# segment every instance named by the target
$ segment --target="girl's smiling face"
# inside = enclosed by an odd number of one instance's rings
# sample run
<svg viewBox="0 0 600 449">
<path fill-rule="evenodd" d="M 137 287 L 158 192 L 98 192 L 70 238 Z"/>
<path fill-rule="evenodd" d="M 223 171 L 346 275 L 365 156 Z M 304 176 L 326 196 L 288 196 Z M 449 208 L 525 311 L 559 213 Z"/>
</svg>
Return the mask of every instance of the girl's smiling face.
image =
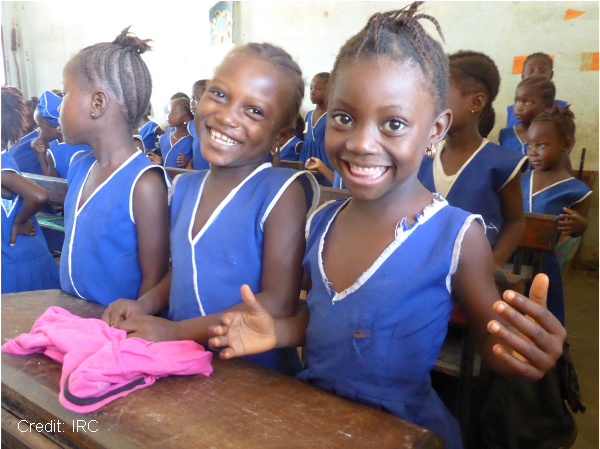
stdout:
<svg viewBox="0 0 600 449">
<path fill-rule="evenodd" d="M 235 55 L 225 60 L 217 70 L 206 92 L 200 101 L 194 123 L 199 136 L 202 154 L 207 162 L 220 166 L 238 167 L 260 162 L 264 159 L 276 141 L 283 143 L 293 130 L 292 124 L 285 123 L 290 116 L 289 83 L 278 68 L 263 58 L 247 55 Z"/>
<path fill-rule="evenodd" d="M 407 180 L 417 180 L 416 176 L 426 148 L 442 139 L 451 123 L 451 114 L 448 109 L 436 116 L 435 99 L 425 85 L 424 77 L 419 67 L 409 63 L 401 62 L 380 55 L 377 61 L 371 57 L 364 57 L 355 64 L 345 64 L 339 68 L 330 92 L 326 127 L 325 144 L 328 157 L 342 178 L 353 197 L 368 200 L 376 199 L 404 185 Z"/>
</svg>

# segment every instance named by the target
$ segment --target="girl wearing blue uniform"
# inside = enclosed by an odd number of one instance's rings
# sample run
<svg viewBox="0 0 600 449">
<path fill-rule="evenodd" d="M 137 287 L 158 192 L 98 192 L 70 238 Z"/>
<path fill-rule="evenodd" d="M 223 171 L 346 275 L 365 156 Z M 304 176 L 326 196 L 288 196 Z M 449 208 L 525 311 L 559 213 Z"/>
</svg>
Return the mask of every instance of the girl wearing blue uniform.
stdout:
<svg viewBox="0 0 600 449">
<path fill-rule="evenodd" d="M 208 163 L 202 156 L 200 146 L 200 141 L 194 125 L 194 120 L 191 120 L 188 125 L 188 131 L 193 138 L 192 147 L 192 159 L 186 162 L 186 169 L 203 170 L 211 168 Z M 210 80 L 206 79 L 195 81 L 193 88 L 192 95 L 190 98 L 190 106 L 192 114 L 195 114 L 199 102 L 205 92 Z M 184 163 L 187 159 L 183 154 L 180 158 L 180 162 Z"/>
<path fill-rule="evenodd" d="M 330 74 L 327 72 L 323 72 L 314 76 L 311 82 L 310 89 L 310 98 L 312 103 L 316 105 L 315 110 L 308 112 L 305 117 L 305 136 L 303 145 L 300 153 L 299 160 L 303 161 L 307 169 L 313 170 L 314 169 L 318 170 L 323 176 L 321 184 L 331 188 L 332 180 L 332 176 L 328 176 L 333 170 L 325 151 L 325 124 L 327 120 L 327 85 Z"/>
<path fill-rule="evenodd" d="M 161 136 L 159 141 L 162 157 L 150 152 L 149 156 L 152 162 L 163 165 L 164 167 L 181 168 L 185 168 L 188 160 L 192 158 L 192 147 L 193 139 L 188 130 L 188 124 L 194 119 L 190 109 L 189 101 L 183 98 L 177 98 L 170 101 L 170 105 L 167 120 L 169 127 L 174 127 L 173 131 L 166 133 Z M 181 155 L 185 156 L 185 160 L 180 159 Z"/>
<path fill-rule="evenodd" d="M 547 54 L 540 52 L 529 54 L 523 64 L 522 79 L 529 78 L 535 76 L 542 76 L 552 81 L 553 75 L 553 59 Z M 517 119 L 514 112 L 514 105 L 509 105 L 507 108 L 507 118 L 506 127 L 510 128 L 520 123 Z M 567 101 L 555 100 L 553 105 L 563 108 L 567 105 Z"/>
<path fill-rule="evenodd" d="M 108 322 L 128 331 L 130 335 L 153 341 L 191 339 L 207 346 L 209 326 L 218 323 L 219 313 L 228 310 L 244 310 L 238 290 L 243 283 L 251 283 L 259 292 L 256 297 L 277 317 L 293 316 L 297 306 L 302 275 L 301 262 L 304 251 L 303 230 L 307 214 L 318 202 L 318 187 L 312 175 L 301 171 L 273 167 L 263 162 L 267 152 L 288 140 L 294 129 L 294 122 L 303 97 L 303 83 L 300 69 L 286 52 L 269 44 L 249 44 L 233 49 L 219 67 L 196 111 L 195 124 L 200 138 L 203 155 L 210 164 L 210 170 L 194 171 L 175 178 L 171 203 L 171 252 L 172 268 L 160 284 L 138 301 L 120 301 L 107 309 L 103 317 Z M 301 368 L 296 348 L 287 348 L 252 357 L 252 361 L 287 374 L 295 374 Z M 166 307 L 169 320 L 143 314 L 156 314 Z"/>
<path fill-rule="evenodd" d="M 128 33 L 127 27 L 112 43 L 101 43 L 83 49 L 65 67 L 63 74 L 64 101 L 61 107 L 60 121 L 65 141 L 70 145 L 90 145 L 92 150 L 73 161 L 67 177 L 69 187 L 64 206 L 65 224 L 65 241 L 61 257 L 60 272 L 61 288 L 74 295 L 106 305 L 120 298 L 136 299 L 155 286 L 168 271 L 168 182 L 164 169 L 151 163 L 133 144 L 132 130 L 146 111 L 151 94 L 151 79 L 147 68 L 140 55 L 149 48 L 148 43 Z M 101 67 L 103 70 L 83 70 L 84 67 Z M 115 92 L 110 86 L 121 86 Z"/>
<path fill-rule="evenodd" d="M 517 87 L 515 95 L 514 112 L 519 124 L 502 129 L 499 134 L 499 144 L 504 147 L 513 149 L 526 156 L 527 152 L 524 142 L 529 126 L 534 118 L 542 112 L 552 107 L 555 95 L 555 86 L 549 79 L 541 76 L 535 76 L 522 80 Z"/>
<path fill-rule="evenodd" d="M 292 136 L 287 142 L 283 144 L 281 148 L 274 148 L 266 157 L 264 162 L 269 162 L 273 164 L 273 166 L 279 167 L 281 165 L 280 160 L 291 161 L 298 161 L 303 144 L 304 134 L 303 135 L 304 125 L 304 120 L 299 113 L 296 120 L 296 128 Z"/>
<path fill-rule="evenodd" d="M 149 116 L 152 112 L 152 107 L 150 102 L 144 116 L 142 120 L 145 123 L 139 129 L 139 134 L 143 141 L 144 149 L 143 153 L 147 153 L 154 150 L 156 147 L 156 138 L 164 134 L 164 130 L 155 122 L 151 120 Z"/>
<path fill-rule="evenodd" d="M 452 111 L 453 118 L 443 147 L 433 158 L 424 156 L 418 174 L 419 180 L 429 191 L 440 193 L 451 205 L 482 216 L 487 228 L 486 235 L 490 244 L 495 265 L 500 268 L 504 266 L 520 242 L 525 225 L 522 201 L 520 174 L 527 166 L 527 158 L 516 151 L 501 147 L 481 137 L 479 130 L 481 117 L 493 111 L 492 103 L 498 93 L 500 77 L 495 63 L 486 54 L 470 51 L 461 51 L 450 56 L 450 86 L 447 104 Z"/>
<path fill-rule="evenodd" d="M 419 185 L 416 175 L 425 147 L 439 143 L 451 122 L 451 112 L 445 108 L 447 71 L 447 59 L 439 43 L 427 35 L 415 17 L 416 5 L 404 9 L 375 15 L 358 35 L 349 39 L 339 52 L 332 74 L 328 110 L 326 146 L 330 161 L 344 180 L 353 198 L 325 204 L 310 217 L 306 227 L 307 245 L 303 265 L 312 282 L 305 306 L 292 318 L 274 318 L 256 301 L 249 286 L 242 287 L 242 295 L 249 310 L 225 313 L 221 325 L 211 329 L 210 347 L 227 347 L 219 354 L 225 359 L 268 349 L 305 344 L 306 368 L 296 377 L 319 387 L 434 430 L 446 439 L 446 448 L 462 447 L 459 426 L 432 388 L 429 375 L 446 332 L 455 296 L 469 321 L 482 358 L 492 369 L 536 379 L 550 369 L 560 354 L 566 331 L 551 314 L 533 313 L 539 305 L 511 291 L 504 295 L 509 305 L 499 300 L 490 269 L 492 261 L 479 216 L 457 209 Z M 513 347 L 523 353 L 528 349 L 541 356 L 525 362 L 510 354 Z M 530 343 L 504 328 L 509 323 L 527 332 L 534 342 Z M 532 296 L 545 295 L 543 276 L 536 279 Z M 527 312 L 533 322 L 513 311 L 511 305 Z M 535 328 L 542 338 L 530 333 Z"/>
<path fill-rule="evenodd" d="M 574 116 L 568 107 L 563 109 L 554 106 L 550 112 L 544 112 L 535 118 L 528 130 L 527 137 L 528 156 L 534 169 L 522 177 L 523 200 L 525 211 L 560 216 L 558 230 L 562 233 L 561 240 L 579 238 L 587 227 L 587 220 L 583 216 L 589 207 L 590 189 L 581 181 L 576 179 L 569 173 L 566 161 L 574 142 L 575 129 Z M 549 276 L 548 309 L 564 324 L 565 314 L 561 270 L 558 259 L 554 253 L 547 253 L 544 258 L 542 271 Z M 577 242 L 572 246 L 573 253 L 578 246 Z"/>
<path fill-rule="evenodd" d="M 23 97 L 19 90 L 2 86 L 1 98 L 2 102 L 2 152 L 0 161 L 2 192 L 2 243 L 1 290 L 3 294 L 26 291 L 59 288 L 60 284 L 57 266 L 49 250 L 35 215 L 48 201 L 48 193 L 42 188 L 20 175 L 20 171 L 14 159 L 6 150 L 9 141 L 17 141 L 23 127 L 25 108 Z"/>
</svg>

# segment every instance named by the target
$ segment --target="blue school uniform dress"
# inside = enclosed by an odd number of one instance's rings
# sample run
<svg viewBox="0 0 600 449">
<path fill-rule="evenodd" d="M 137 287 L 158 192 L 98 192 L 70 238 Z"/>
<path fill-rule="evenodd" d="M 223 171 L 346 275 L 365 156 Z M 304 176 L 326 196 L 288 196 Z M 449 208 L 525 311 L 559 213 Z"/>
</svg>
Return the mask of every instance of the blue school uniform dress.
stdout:
<svg viewBox="0 0 600 449">
<path fill-rule="evenodd" d="M 30 217 L 36 232 L 35 236 L 17 235 L 15 246 L 10 246 L 10 239 L 15 218 L 23 206 L 25 200 L 14 192 L 11 199 L 2 199 L 2 216 L 1 229 L 2 237 L 1 293 L 7 293 L 60 288 L 60 283 L 57 265 L 49 251 L 48 246 L 35 216 Z M 10 171 L 20 174 L 21 173 L 13 157 L 7 152 L 1 152 L 1 172 Z"/>
<path fill-rule="evenodd" d="M 8 149 L 8 153 L 13 157 L 20 171 L 26 173 L 31 173 L 40 175 L 44 175 L 35 151 L 31 146 L 31 142 L 39 136 L 38 132 L 34 130 L 22 138 L 14 145 Z"/>
<path fill-rule="evenodd" d="M 303 141 L 296 136 L 294 136 L 286 142 L 280 149 L 280 156 L 281 160 L 294 161 L 298 161 L 300 157 L 300 152 L 303 145 Z"/>
<path fill-rule="evenodd" d="M 272 209 L 287 187 L 297 178 L 305 189 L 307 211 L 311 211 L 317 204 L 319 195 L 317 182 L 311 174 L 291 169 L 275 168 L 266 163 L 258 167 L 229 194 L 217 208 L 196 236 L 192 236 L 192 229 L 206 180 L 211 172 L 207 170 L 190 172 L 178 176 L 174 182 L 170 207 L 172 278 L 170 294 L 168 318 L 177 321 L 218 313 L 241 302 L 240 287 L 247 283 L 255 293 L 261 291 L 264 234 L 263 225 Z M 296 348 L 285 348 L 245 357 L 249 360 L 271 369 L 292 375 L 301 369 Z"/>
<path fill-rule="evenodd" d="M 573 177 L 558 182 L 533 194 L 533 180 L 537 170 L 533 170 L 523 175 L 521 181 L 523 194 L 524 208 L 526 212 L 551 214 L 556 216 L 566 213 L 562 207 L 570 208 L 575 204 L 585 200 L 592 192 L 585 183 Z M 561 270 L 558 259 L 554 253 L 545 253 L 542 268 L 542 272 L 548 275 L 550 282 L 548 292 L 547 307 L 564 326 L 565 320 L 565 313 Z"/>
<path fill-rule="evenodd" d="M 453 206 L 482 216 L 487 227 L 486 235 L 493 249 L 499 233 L 503 227 L 504 221 L 501 199 L 499 193 L 500 189 L 514 178 L 519 172 L 523 172 L 528 167 L 528 159 L 517 152 L 500 146 L 484 139 L 481 145 L 455 175 L 448 176 L 444 173 L 441 161 L 441 154 L 443 150 L 437 152 L 434 158 L 424 156 L 418 173 L 418 178 L 425 188 L 433 192 L 439 192 Z M 447 187 L 451 183 L 449 190 L 445 191 L 443 184 Z"/>
<path fill-rule="evenodd" d="M 501 129 L 499 135 L 499 144 L 503 147 L 512 149 L 519 152 L 526 157 L 527 153 L 527 149 L 525 144 L 518 136 L 515 129 L 516 125 L 511 127 Z"/>
<path fill-rule="evenodd" d="M 164 167 L 179 168 L 185 168 L 185 166 L 182 167 L 177 164 L 177 160 L 179 153 L 183 153 L 189 161 L 192 157 L 192 147 L 193 139 L 191 135 L 185 136 L 179 140 L 172 146 L 171 145 L 170 133 L 166 133 L 161 136 L 159 141 Z"/>
<path fill-rule="evenodd" d="M 334 171 L 334 177 L 333 188 L 342 189 L 347 189 L 347 188 L 341 177 L 337 171 Z"/>
<path fill-rule="evenodd" d="M 201 170 L 210 169 L 210 165 L 202 156 L 199 137 L 197 133 L 194 124 L 193 120 L 188 123 L 188 131 L 193 138 L 192 147 L 192 155 L 193 159 L 192 166 L 194 170 Z"/>
<path fill-rule="evenodd" d="M 145 151 L 146 152 L 150 151 L 155 149 L 156 145 L 156 140 L 157 134 L 156 132 L 159 127 L 159 125 L 153 121 L 149 121 L 139 129 L 139 134 L 142 138 Z"/>
<path fill-rule="evenodd" d="M 312 157 L 319 158 L 329 169 L 333 171 L 333 169 L 328 159 L 325 149 L 325 132 L 327 116 L 326 113 L 321 116 L 313 128 L 312 121 L 314 110 L 308 112 L 305 117 L 305 139 L 300 154 L 299 159 L 306 165 L 307 160 Z M 322 185 L 329 187 L 331 187 L 331 183 L 324 177 L 323 178 Z"/>
<path fill-rule="evenodd" d="M 508 107 L 507 105 L 507 119 L 506 126 L 507 128 L 516 125 L 517 125 L 521 123 L 515 117 L 513 105 L 509 105 Z M 564 108 L 568 103 L 568 102 L 560 100 L 555 100 L 554 102 L 554 106 L 559 106 L 560 108 Z"/>
<path fill-rule="evenodd" d="M 52 157 L 57 172 L 60 178 L 67 178 L 68 171 L 71 163 L 76 153 L 83 151 L 92 151 L 91 147 L 85 144 L 79 145 L 69 145 L 65 143 L 58 143 L 58 141 L 50 142 L 49 151 Z"/>
<path fill-rule="evenodd" d="M 137 234 L 133 211 L 133 193 L 137 180 L 148 169 L 158 169 L 164 174 L 166 185 L 171 186 L 163 168 L 151 163 L 143 153 L 137 151 L 127 160 L 102 184 L 97 188 L 82 206 L 78 208 L 83 189 L 91 170 L 96 162 L 93 152 L 86 153 L 73 162 L 67 177 L 69 187 L 64 206 L 65 224 L 65 241 L 61 257 L 60 272 L 61 288 L 71 294 L 106 306 L 120 298 L 137 299 L 142 280 L 142 273 L 139 259 Z"/>
<path fill-rule="evenodd" d="M 361 275 L 354 284 L 342 292 L 333 292 L 324 268 L 322 255 L 328 232 L 338 213 L 352 199 L 329 202 L 316 211 L 307 224 L 307 246 L 303 266 L 312 279 L 312 287 L 306 298 L 310 314 L 304 350 L 306 366 L 297 378 L 341 396 L 393 414 L 403 419 L 433 430 L 445 438 L 448 448 L 461 448 L 461 434 L 458 424 L 432 388 L 430 374 L 446 335 L 453 304 L 451 278 L 457 267 L 462 239 L 471 222 L 482 218 L 451 206 L 438 195 L 433 195 L 433 202 L 418 215 L 414 224 L 408 227 L 404 218 L 396 227 L 394 240 L 383 252 L 370 268 Z"/>
</svg>

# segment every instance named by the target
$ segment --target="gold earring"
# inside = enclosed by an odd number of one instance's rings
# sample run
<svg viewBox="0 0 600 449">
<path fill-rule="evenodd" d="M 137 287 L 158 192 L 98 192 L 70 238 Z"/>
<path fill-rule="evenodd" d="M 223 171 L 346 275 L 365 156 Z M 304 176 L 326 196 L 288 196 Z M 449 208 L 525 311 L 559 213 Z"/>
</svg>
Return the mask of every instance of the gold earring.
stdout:
<svg viewBox="0 0 600 449">
<path fill-rule="evenodd" d="M 475 110 L 471 110 L 470 113 L 473 114 L 474 114 Z"/>
</svg>

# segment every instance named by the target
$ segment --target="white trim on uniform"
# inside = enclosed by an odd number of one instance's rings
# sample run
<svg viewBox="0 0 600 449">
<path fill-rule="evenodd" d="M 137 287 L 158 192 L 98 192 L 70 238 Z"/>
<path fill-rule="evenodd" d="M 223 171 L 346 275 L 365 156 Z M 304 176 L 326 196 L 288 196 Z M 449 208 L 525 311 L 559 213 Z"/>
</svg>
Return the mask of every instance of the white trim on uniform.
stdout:
<svg viewBox="0 0 600 449">
<path fill-rule="evenodd" d="M 517 173 L 521 172 L 522 167 L 525 162 L 528 161 L 528 157 L 524 156 L 517 165 L 509 177 L 505 182 L 500 188 L 498 191 L 500 190 L 510 182 L 517 174 Z"/>
<path fill-rule="evenodd" d="M 130 218 L 134 225 L 136 224 L 133 213 L 133 201 L 134 189 L 136 184 L 138 180 L 147 170 L 156 168 L 161 169 L 166 182 L 168 198 L 170 199 L 171 195 L 170 194 L 171 184 L 167 173 L 164 167 L 157 165 L 153 164 L 143 168 L 136 176 L 131 187 L 130 194 L 129 206 L 129 210 Z"/>
<path fill-rule="evenodd" d="M 475 220 L 479 221 L 483 227 L 484 233 L 486 232 L 486 228 L 485 223 L 482 216 L 478 214 L 474 214 L 467 217 L 460 229 L 455 240 L 453 250 L 450 269 L 448 274 L 446 278 L 446 286 L 449 293 L 452 293 L 451 276 L 456 272 L 458 265 L 460 255 L 461 245 L 465 234 L 471 223 Z"/>
</svg>

